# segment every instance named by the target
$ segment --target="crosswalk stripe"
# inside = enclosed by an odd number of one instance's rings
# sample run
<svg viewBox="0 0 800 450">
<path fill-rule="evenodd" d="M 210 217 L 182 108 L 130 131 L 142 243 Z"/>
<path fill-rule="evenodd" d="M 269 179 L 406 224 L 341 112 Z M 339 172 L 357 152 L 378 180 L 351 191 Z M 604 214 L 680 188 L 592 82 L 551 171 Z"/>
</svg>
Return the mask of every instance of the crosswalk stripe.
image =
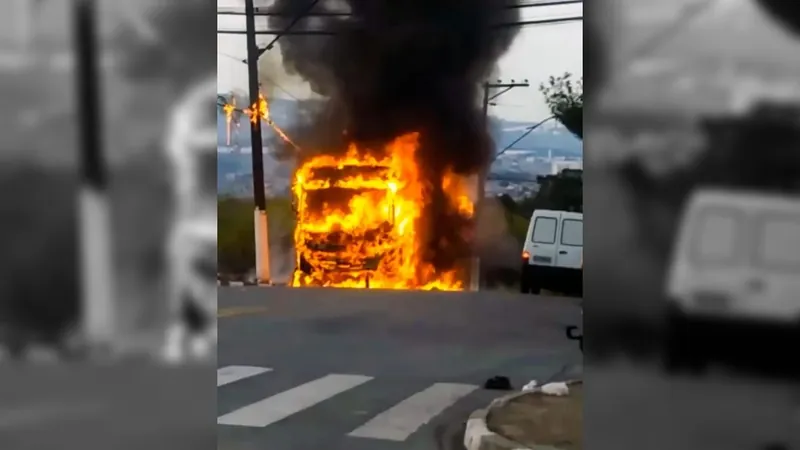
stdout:
<svg viewBox="0 0 800 450">
<path fill-rule="evenodd" d="M 228 413 L 218 418 L 218 424 L 251 427 L 265 427 L 324 401 L 336 395 L 354 388 L 373 379 L 373 377 L 358 375 L 331 374 L 304 384 Z"/>
<path fill-rule="evenodd" d="M 245 366 L 233 365 L 217 369 L 217 387 L 223 386 L 237 381 L 271 371 L 273 369 L 253 366 Z"/>
<path fill-rule="evenodd" d="M 347 436 L 395 441 L 404 441 L 417 430 L 459 400 L 477 389 L 477 386 L 464 384 L 448 383 L 437 383 L 411 396 L 384 412 L 376 416 L 360 427 L 348 434 Z"/>
</svg>

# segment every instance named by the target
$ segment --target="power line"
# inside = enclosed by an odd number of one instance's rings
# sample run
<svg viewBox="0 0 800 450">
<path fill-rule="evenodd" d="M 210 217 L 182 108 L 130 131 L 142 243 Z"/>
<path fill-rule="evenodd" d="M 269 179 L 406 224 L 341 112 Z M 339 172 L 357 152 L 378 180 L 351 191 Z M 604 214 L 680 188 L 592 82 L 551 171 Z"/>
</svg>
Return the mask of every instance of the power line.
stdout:
<svg viewBox="0 0 800 450">
<path fill-rule="evenodd" d="M 502 9 L 519 9 L 541 7 L 570 5 L 573 4 L 582 4 L 584 0 L 555 0 L 551 1 L 534 2 L 510 5 L 505 5 Z M 353 14 L 343 11 L 309 11 L 301 16 L 308 17 L 348 17 Z M 281 11 L 272 11 L 265 8 L 256 8 L 254 16 L 295 16 L 297 13 Z M 244 16 L 245 12 L 240 10 L 230 9 L 217 10 L 218 15 Z"/>
<path fill-rule="evenodd" d="M 258 50 L 258 58 L 262 55 L 267 51 L 271 50 L 280 38 L 286 32 L 291 30 L 294 26 L 298 22 L 309 13 L 318 4 L 319 0 L 312 0 L 303 11 L 295 16 L 293 20 L 286 26 L 282 33 L 276 35 L 268 45 Z"/>
<path fill-rule="evenodd" d="M 509 144 L 496 154 L 493 161 L 497 160 L 501 155 L 512 148 L 526 137 L 532 132 L 540 126 L 549 121 L 555 118 L 555 116 L 551 116 L 529 127 L 524 133 L 511 143 Z"/>
<path fill-rule="evenodd" d="M 718 3 L 718 0 L 706 0 L 706 1 L 690 3 L 685 6 L 680 10 L 678 18 L 672 22 L 666 27 L 658 31 L 631 53 L 623 65 L 628 66 L 635 61 L 650 54 L 666 42 L 678 35 L 680 31 L 684 29 L 686 25 Z"/>
<path fill-rule="evenodd" d="M 259 76 L 267 80 L 271 84 L 284 93 L 288 96 L 297 101 L 301 101 L 297 97 L 270 77 L 260 72 Z M 223 52 L 218 52 L 218 54 L 246 64 L 246 61 L 244 61 L 240 58 Z"/>
<path fill-rule="evenodd" d="M 532 25 L 550 25 L 581 21 L 583 20 L 583 16 L 575 16 L 571 17 L 567 17 L 548 19 L 543 19 L 495 24 L 491 28 L 500 29 L 515 27 L 520 27 Z M 287 35 L 310 36 L 331 36 L 339 34 L 335 31 L 323 30 L 287 30 L 283 31 L 267 30 L 255 31 L 255 35 Z M 217 30 L 217 34 L 247 34 L 246 30 Z"/>
</svg>

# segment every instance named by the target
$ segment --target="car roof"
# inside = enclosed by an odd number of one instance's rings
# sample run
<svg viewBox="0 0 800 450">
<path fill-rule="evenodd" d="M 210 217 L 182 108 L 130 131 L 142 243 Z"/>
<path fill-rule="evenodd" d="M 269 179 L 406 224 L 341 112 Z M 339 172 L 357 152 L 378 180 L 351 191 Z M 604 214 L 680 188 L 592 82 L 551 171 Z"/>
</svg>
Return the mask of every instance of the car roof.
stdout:
<svg viewBox="0 0 800 450">
<path fill-rule="evenodd" d="M 800 211 L 800 196 L 793 197 L 788 195 L 738 190 L 706 189 L 702 189 L 694 192 L 691 197 L 689 203 L 689 207 L 693 209 L 700 207 L 713 206 L 726 206 L 743 209 L 762 210 Z"/>
<path fill-rule="evenodd" d="M 563 214 L 565 217 L 578 218 L 578 217 L 582 218 L 583 213 L 577 212 L 573 212 L 560 210 L 540 209 L 536 209 L 533 213 L 533 217 L 542 215 L 542 216 Z"/>
</svg>

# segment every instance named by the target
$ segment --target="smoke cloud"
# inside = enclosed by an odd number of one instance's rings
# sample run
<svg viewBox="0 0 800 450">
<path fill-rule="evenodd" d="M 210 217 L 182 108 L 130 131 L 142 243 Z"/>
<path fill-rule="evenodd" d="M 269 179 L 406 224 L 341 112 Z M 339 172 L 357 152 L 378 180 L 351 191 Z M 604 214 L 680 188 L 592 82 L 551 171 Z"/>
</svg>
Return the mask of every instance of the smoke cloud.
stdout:
<svg viewBox="0 0 800 450">
<path fill-rule="evenodd" d="M 481 84 L 491 75 L 497 60 L 510 47 L 518 28 L 501 25 L 518 21 L 520 12 L 516 0 L 343 0 L 318 2 L 313 13 L 348 12 L 348 16 L 307 17 L 291 26 L 293 31 L 320 30 L 331 32 L 333 36 L 310 36 L 284 35 L 279 42 L 285 68 L 290 73 L 299 75 L 309 83 L 313 91 L 325 98 L 323 106 L 306 117 L 300 129 L 291 134 L 304 150 L 301 159 L 319 152 L 334 153 L 346 150 L 348 142 L 354 142 L 372 148 L 378 148 L 404 133 L 415 131 L 420 133 L 420 147 L 417 154 L 418 164 L 431 189 L 426 212 L 431 262 L 443 270 L 470 252 L 461 235 L 469 225 L 450 211 L 439 188 L 443 172 L 448 168 L 459 174 L 479 174 L 491 161 L 493 145 L 483 118 L 480 100 Z M 286 29 L 297 16 L 307 12 L 311 0 L 275 0 L 271 10 L 281 15 L 269 16 L 269 28 L 279 30 Z"/>
</svg>

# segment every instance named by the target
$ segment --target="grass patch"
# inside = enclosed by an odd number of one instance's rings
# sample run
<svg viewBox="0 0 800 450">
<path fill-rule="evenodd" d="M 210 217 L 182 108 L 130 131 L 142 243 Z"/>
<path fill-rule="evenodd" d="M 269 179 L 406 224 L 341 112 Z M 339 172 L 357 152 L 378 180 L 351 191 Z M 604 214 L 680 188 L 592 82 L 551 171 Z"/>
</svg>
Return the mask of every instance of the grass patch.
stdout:
<svg viewBox="0 0 800 450">
<path fill-rule="evenodd" d="M 548 445 L 564 450 L 583 450 L 583 384 L 570 385 L 570 392 L 568 396 L 559 397 L 540 394 L 531 394 L 519 396 L 502 406 L 492 410 L 487 419 L 489 429 L 527 447 L 538 445 Z"/>
<path fill-rule="evenodd" d="M 243 274 L 248 272 L 254 268 L 255 260 L 254 225 L 254 211 L 255 207 L 252 199 L 240 198 L 220 198 L 218 202 L 218 263 L 222 273 Z M 269 198 L 266 203 L 270 244 L 282 246 L 291 245 L 291 241 L 295 218 L 290 198 Z"/>
</svg>

